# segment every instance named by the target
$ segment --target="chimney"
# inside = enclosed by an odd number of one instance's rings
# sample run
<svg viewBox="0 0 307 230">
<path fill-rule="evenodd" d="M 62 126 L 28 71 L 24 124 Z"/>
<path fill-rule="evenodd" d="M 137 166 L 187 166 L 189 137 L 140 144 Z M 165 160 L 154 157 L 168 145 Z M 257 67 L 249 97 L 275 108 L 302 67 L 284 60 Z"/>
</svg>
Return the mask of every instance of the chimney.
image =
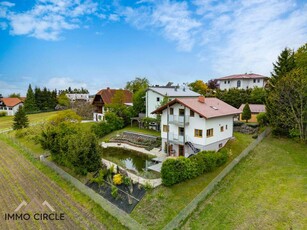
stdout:
<svg viewBox="0 0 307 230">
<path fill-rule="evenodd" d="M 110 89 L 111 88 L 107 87 L 107 91 L 110 91 Z"/>
<path fill-rule="evenodd" d="M 198 101 L 201 103 L 205 103 L 205 97 L 201 95 L 198 97 Z"/>
</svg>

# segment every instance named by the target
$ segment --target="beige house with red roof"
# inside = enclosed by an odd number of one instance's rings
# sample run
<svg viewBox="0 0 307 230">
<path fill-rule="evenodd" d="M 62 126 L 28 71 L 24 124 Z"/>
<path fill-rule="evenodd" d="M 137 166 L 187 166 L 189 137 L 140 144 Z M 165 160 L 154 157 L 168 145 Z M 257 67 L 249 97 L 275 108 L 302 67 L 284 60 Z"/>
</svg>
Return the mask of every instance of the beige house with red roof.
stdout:
<svg viewBox="0 0 307 230">
<path fill-rule="evenodd" d="M 233 137 L 233 117 L 241 112 L 239 110 L 224 102 L 216 98 L 204 98 L 202 95 L 197 98 L 177 98 L 152 112 L 161 115 L 161 128 L 162 148 L 168 155 L 179 156 L 183 156 L 187 157 L 200 151 L 205 150 L 217 150 L 225 145 L 229 139 Z"/>
<path fill-rule="evenodd" d="M 14 116 L 20 106 L 23 106 L 23 102 L 18 98 L 0 98 L 0 112 L 4 111 L 6 112 L 8 116 Z"/>
<path fill-rule="evenodd" d="M 262 112 L 266 112 L 266 110 L 265 105 L 261 104 L 249 104 L 249 105 L 251 112 L 251 119 L 248 120 L 248 122 L 257 122 L 257 115 Z M 242 115 L 243 109 L 245 105 L 246 104 L 242 104 L 239 109 L 240 111 L 240 119 L 241 121 L 245 121 L 246 120 L 242 120 Z"/>
<path fill-rule="evenodd" d="M 239 74 L 227 76 L 216 79 L 217 81 L 218 79 L 219 88 L 222 90 L 227 90 L 231 88 L 245 89 L 258 87 L 261 88 L 265 87 L 266 83 L 269 78 L 268 77 L 257 74 L 252 73 L 248 74 L 244 74 Z"/>
<path fill-rule="evenodd" d="M 103 120 L 104 114 L 106 112 L 104 107 L 106 104 L 110 104 L 112 103 L 114 98 L 117 100 L 121 101 L 121 103 L 126 105 L 127 106 L 132 106 L 133 100 L 133 94 L 129 90 L 119 89 L 111 89 L 108 87 L 105 89 L 103 89 L 98 92 L 95 96 L 92 103 L 95 107 L 95 111 L 93 115 L 93 119 L 94 121 L 98 121 Z M 118 97 L 120 98 L 115 98 Z"/>
</svg>

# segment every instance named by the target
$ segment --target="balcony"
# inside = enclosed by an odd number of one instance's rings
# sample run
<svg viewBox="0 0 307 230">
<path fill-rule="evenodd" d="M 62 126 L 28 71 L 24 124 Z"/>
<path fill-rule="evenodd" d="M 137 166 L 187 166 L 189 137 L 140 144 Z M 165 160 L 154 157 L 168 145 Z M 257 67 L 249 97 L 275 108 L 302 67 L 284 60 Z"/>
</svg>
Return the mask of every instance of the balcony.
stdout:
<svg viewBox="0 0 307 230">
<path fill-rule="evenodd" d="M 173 115 L 169 115 L 169 123 L 172 124 L 179 126 L 181 126 L 188 125 L 189 123 L 189 116 L 183 116 Z"/>
<path fill-rule="evenodd" d="M 169 141 L 175 144 L 184 144 L 184 134 L 182 133 L 177 134 L 171 133 L 168 134 Z"/>
</svg>

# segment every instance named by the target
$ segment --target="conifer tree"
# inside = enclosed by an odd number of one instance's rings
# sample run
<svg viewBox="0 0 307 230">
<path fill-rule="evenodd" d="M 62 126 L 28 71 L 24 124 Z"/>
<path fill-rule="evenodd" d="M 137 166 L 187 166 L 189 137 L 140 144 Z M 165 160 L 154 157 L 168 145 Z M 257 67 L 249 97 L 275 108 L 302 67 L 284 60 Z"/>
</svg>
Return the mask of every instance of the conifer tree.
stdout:
<svg viewBox="0 0 307 230">
<path fill-rule="evenodd" d="M 250 118 L 251 120 L 251 111 L 248 103 L 246 103 L 243 109 L 242 116 L 242 120 L 246 120 L 247 123 Z"/>
<path fill-rule="evenodd" d="M 16 130 L 28 127 L 29 121 L 24 109 L 21 105 L 18 109 L 18 110 L 15 115 L 13 121 L 14 121 L 13 124 L 13 129 Z"/>
<path fill-rule="evenodd" d="M 24 108 L 25 112 L 35 112 L 39 110 L 37 106 L 34 93 L 32 89 L 31 85 L 30 83 L 28 89 L 27 93 L 26 98 L 24 105 Z"/>
</svg>

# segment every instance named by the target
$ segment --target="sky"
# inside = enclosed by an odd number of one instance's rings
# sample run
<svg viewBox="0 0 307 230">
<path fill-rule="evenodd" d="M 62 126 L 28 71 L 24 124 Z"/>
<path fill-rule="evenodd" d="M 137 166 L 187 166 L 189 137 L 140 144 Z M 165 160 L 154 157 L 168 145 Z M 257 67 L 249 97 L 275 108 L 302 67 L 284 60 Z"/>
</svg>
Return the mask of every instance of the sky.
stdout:
<svg viewBox="0 0 307 230">
<path fill-rule="evenodd" d="M 272 64 L 285 46 L 295 50 L 307 42 L 307 2 L 303 0 L 196 0 L 186 1 L 164 0 L 142 0 L 136 1 L 124 0 L 0 0 L 0 94 L 7 95 L 14 92 L 25 95 L 28 85 L 53 89 L 78 88 L 83 87 L 89 89 L 92 94 L 103 88 L 123 88 L 127 82 L 137 77 L 147 77 L 151 84 L 165 84 L 169 81 L 179 85 L 200 79 L 206 82 L 211 79 L 239 73 L 254 73 L 270 76 Z"/>
</svg>

